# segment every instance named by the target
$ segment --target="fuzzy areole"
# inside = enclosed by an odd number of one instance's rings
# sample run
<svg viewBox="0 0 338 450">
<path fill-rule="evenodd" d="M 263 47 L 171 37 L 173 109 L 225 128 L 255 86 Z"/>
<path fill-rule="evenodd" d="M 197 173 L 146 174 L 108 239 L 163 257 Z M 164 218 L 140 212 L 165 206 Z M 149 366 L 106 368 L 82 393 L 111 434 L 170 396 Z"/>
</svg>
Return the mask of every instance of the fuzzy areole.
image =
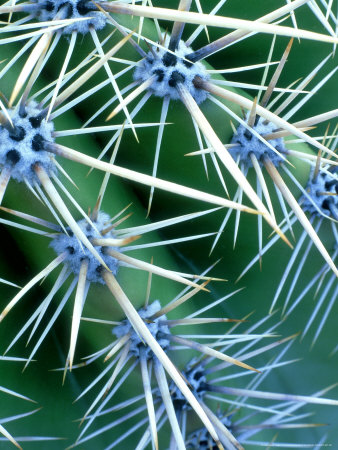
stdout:
<svg viewBox="0 0 338 450">
<path fill-rule="evenodd" d="M 338 217 L 333 216 L 338 213 L 338 174 L 337 170 L 331 171 L 325 169 L 321 169 L 318 174 L 314 176 L 315 169 L 312 169 L 309 180 L 305 189 L 310 197 L 311 201 L 307 197 L 303 196 L 302 203 L 304 210 L 309 212 L 311 215 L 320 216 L 318 209 L 324 214 L 331 216 L 336 220 Z"/>
<path fill-rule="evenodd" d="M 205 387 L 206 382 L 206 378 L 203 367 L 199 364 L 196 364 L 196 360 L 194 358 L 182 373 L 190 388 L 194 395 L 198 400 L 202 399 L 206 392 Z M 172 385 L 172 400 L 176 411 L 187 410 L 191 409 L 190 405 L 180 391 L 176 386 Z"/>
<path fill-rule="evenodd" d="M 214 442 L 206 428 L 204 428 L 195 431 L 188 436 L 187 443 L 187 449 L 212 450 L 218 450 L 218 446 Z M 232 423 L 229 417 L 219 415 L 219 419 L 228 430 L 233 433 L 232 427 Z"/>
<path fill-rule="evenodd" d="M 173 100 L 178 100 L 180 97 L 176 87 L 178 83 L 182 83 L 190 93 L 198 104 L 202 103 L 207 98 L 208 94 L 206 91 L 195 87 L 193 81 L 196 76 L 200 77 L 204 81 L 208 80 L 209 76 L 203 64 L 199 62 L 193 63 L 184 58 L 194 51 L 181 40 L 175 52 L 170 52 L 165 48 L 154 46 L 145 59 L 138 64 L 134 73 L 134 79 L 143 83 L 155 75 L 155 79 L 149 88 L 155 96 L 160 97 L 168 96 Z"/>
<path fill-rule="evenodd" d="M 82 34 L 85 34 L 89 32 L 90 27 L 92 27 L 96 30 L 100 30 L 106 25 L 107 19 L 105 15 L 97 10 L 96 6 L 89 0 L 34 0 L 34 3 L 38 5 L 39 7 L 36 12 L 36 17 L 41 21 L 51 21 L 56 19 L 54 18 L 63 19 L 90 18 L 89 20 L 76 22 L 61 29 L 62 34 L 70 34 L 75 31 Z"/>
<path fill-rule="evenodd" d="M 61 254 L 67 251 L 67 256 L 64 262 L 75 275 L 79 274 L 83 260 L 88 259 L 87 281 L 91 282 L 105 284 L 101 274 L 102 267 L 100 263 L 94 255 L 87 248 L 82 245 L 69 229 L 67 229 L 68 235 L 63 233 L 56 237 L 50 244 L 57 254 Z M 114 276 L 117 274 L 119 267 L 119 261 L 106 253 L 105 249 L 121 250 L 115 247 L 108 247 L 94 246 L 94 247 Z M 97 238 L 101 238 L 101 236 L 84 218 L 76 223 L 89 240 Z M 92 221 L 100 233 L 109 226 L 110 215 L 100 211 L 96 220 Z M 113 230 L 105 234 L 105 238 L 115 238 Z"/>
<path fill-rule="evenodd" d="M 34 170 L 35 165 L 41 166 L 49 174 L 56 173 L 56 168 L 51 154 L 44 150 L 44 145 L 46 142 L 51 143 L 54 141 L 53 134 L 54 126 L 52 122 L 48 122 L 40 116 L 41 111 L 37 106 L 36 102 L 32 101 L 25 106 L 25 115 L 20 115 L 20 109 L 10 109 L 8 112 L 13 124 L 13 128 L 0 126 L 0 165 L 10 168 L 12 178 L 19 182 L 26 181 L 32 184 L 39 182 Z"/>
<path fill-rule="evenodd" d="M 148 321 L 145 319 L 149 319 L 161 309 L 160 301 L 156 300 L 147 306 L 138 310 L 138 313 L 141 318 L 145 320 L 145 324 L 150 332 L 165 352 L 169 347 L 170 343 L 168 339 L 160 336 L 160 333 L 170 334 L 169 327 L 161 322 L 167 320 L 166 316 L 164 314 L 159 318 L 152 319 Z M 130 340 L 131 344 L 128 352 L 138 358 L 140 355 L 140 347 L 143 346 L 146 350 L 146 356 L 148 360 L 153 358 L 153 352 L 147 345 L 145 348 L 143 342 L 128 320 L 124 320 L 121 324 L 113 328 L 112 332 L 117 338 L 121 338 L 128 333 L 131 333 Z"/>
<path fill-rule="evenodd" d="M 231 141 L 231 144 L 240 144 L 237 146 L 229 148 L 229 152 L 237 162 L 237 158 L 247 169 L 253 166 L 250 154 L 255 155 L 260 165 L 263 166 L 263 158 L 267 156 L 276 168 L 283 162 L 283 158 L 278 154 L 287 155 L 287 150 L 285 146 L 283 138 L 272 139 L 268 141 L 272 147 L 276 149 L 276 153 L 249 131 L 244 125 L 240 124 L 237 129 Z M 261 136 L 267 135 L 276 131 L 276 126 L 270 122 L 266 122 L 261 116 L 252 128 Z"/>
</svg>

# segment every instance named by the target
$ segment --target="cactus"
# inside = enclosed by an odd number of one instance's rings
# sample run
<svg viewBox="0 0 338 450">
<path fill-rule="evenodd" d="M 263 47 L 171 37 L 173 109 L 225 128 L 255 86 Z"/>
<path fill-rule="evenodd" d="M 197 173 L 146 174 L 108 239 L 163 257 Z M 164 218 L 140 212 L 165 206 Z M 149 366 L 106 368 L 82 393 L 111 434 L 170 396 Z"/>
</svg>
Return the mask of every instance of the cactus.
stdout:
<svg viewBox="0 0 338 450">
<path fill-rule="evenodd" d="M 337 307 L 337 139 L 337 1 L 297 0 L 270 4 L 266 2 L 142 0 L 138 1 L 36 0 L 29 2 L 4 2 L 0 9 L 0 204 L 1 244 L 0 365 L 0 448 L 79 448 L 228 449 L 338 445 L 332 417 L 338 405 L 334 365 L 338 346 L 333 318 Z"/>
</svg>

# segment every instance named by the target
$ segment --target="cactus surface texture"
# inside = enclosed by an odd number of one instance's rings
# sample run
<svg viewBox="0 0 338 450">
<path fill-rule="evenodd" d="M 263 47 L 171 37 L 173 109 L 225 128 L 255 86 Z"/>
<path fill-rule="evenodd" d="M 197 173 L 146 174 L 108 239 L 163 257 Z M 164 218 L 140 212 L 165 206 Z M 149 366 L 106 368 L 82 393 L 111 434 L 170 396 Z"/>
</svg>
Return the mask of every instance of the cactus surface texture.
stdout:
<svg viewBox="0 0 338 450">
<path fill-rule="evenodd" d="M 338 63 L 338 0 L 68 0 L 2 0 L 0 11 L 0 449 L 54 450 L 69 449 L 233 450 L 271 448 L 338 448 L 338 381 L 337 377 L 338 251 Z"/>
</svg>

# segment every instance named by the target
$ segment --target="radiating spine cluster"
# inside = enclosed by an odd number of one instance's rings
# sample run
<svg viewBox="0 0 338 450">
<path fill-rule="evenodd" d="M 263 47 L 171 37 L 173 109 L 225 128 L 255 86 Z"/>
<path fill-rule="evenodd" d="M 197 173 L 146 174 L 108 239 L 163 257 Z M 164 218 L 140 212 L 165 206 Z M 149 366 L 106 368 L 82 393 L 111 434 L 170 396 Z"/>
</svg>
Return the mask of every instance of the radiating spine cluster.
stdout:
<svg viewBox="0 0 338 450">
<path fill-rule="evenodd" d="M 107 20 L 106 16 L 102 13 L 97 11 L 95 6 L 90 1 L 86 0 L 34 0 L 33 4 L 35 7 L 33 10 L 39 21 L 46 22 L 61 19 L 76 19 L 80 18 L 85 20 L 76 22 L 63 28 L 62 32 L 65 34 L 70 34 L 74 32 L 85 34 L 89 32 L 90 28 L 92 28 L 98 31 L 105 27 Z"/>
</svg>

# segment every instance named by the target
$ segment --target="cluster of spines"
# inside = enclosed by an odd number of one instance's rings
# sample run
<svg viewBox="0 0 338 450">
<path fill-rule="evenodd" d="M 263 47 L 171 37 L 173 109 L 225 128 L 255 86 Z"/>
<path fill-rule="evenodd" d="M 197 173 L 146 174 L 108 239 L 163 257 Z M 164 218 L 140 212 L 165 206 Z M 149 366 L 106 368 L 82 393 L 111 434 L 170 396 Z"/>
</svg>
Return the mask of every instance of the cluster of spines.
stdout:
<svg viewBox="0 0 338 450">
<path fill-rule="evenodd" d="M 218 44 L 213 47 L 209 45 L 198 51 L 194 52 L 181 41 L 183 27 L 178 19 L 174 26 L 172 35 L 168 43 L 164 38 L 161 44 L 165 46 L 164 50 L 155 46 L 144 60 L 139 63 L 134 74 L 134 80 L 144 86 L 138 90 L 137 94 L 147 90 L 158 96 L 166 98 L 162 111 L 161 124 L 162 132 L 170 100 L 182 100 L 190 113 L 204 134 L 205 140 L 212 145 L 213 149 L 233 176 L 240 186 L 271 225 L 283 236 L 274 218 L 274 214 L 263 205 L 261 198 L 254 193 L 243 175 L 238 169 L 232 160 L 223 154 L 224 150 L 220 140 L 205 124 L 204 117 L 200 110 L 195 108 L 195 104 L 203 103 L 209 97 L 217 104 L 214 95 L 226 98 L 227 94 L 226 90 L 219 88 L 209 81 L 210 77 L 203 66 L 199 61 L 210 54 L 223 48 L 223 44 Z M 98 257 L 97 245 L 90 242 L 93 238 L 99 240 L 103 226 L 94 237 L 91 231 L 97 220 L 89 221 L 85 219 L 75 222 L 69 216 L 53 190 L 43 171 L 49 176 L 55 176 L 53 162 L 51 168 L 45 167 L 40 160 L 29 164 L 29 170 L 34 169 L 33 178 L 24 173 L 18 177 L 14 172 L 15 166 L 19 165 L 22 158 L 17 149 L 12 148 L 5 153 L 3 167 L 9 166 L 12 177 L 20 181 L 24 180 L 35 187 L 36 181 L 42 184 L 55 203 L 58 210 L 68 226 L 58 229 L 58 235 L 54 233 L 52 245 L 58 255 L 57 262 L 39 275 L 39 279 L 43 279 L 47 274 L 61 263 L 66 264 L 57 281 L 61 287 L 68 275 L 68 271 L 72 272 L 78 279 L 78 284 L 74 312 L 72 332 L 77 333 L 82 310 L 90 282 L 106 283 L 116 297 L 121 293 L 114 277 L 116 273 L 109 261 L 105 259 L 104 252 Z M 77 18 L 77 12 L 81 17 L 91 13 L 99 14 L 105 24 L 97 26 L 89 21 L 83 27 L 78 24 L 68 25 L 64 23 L 63 33 L 82 33 L 91 32 L 95 41 L 96 31 L 105 25 L 108 16 L 96 11 L 94 7 L 84 2 L 48 2 L 34 3 L 47 13 L 54 13 L 55 17 L 39 15 L 39 19 L 44 20 L 72 20 Z M 278 166 L 284 158 L 279 156 L 274 160 L 264 149 L 264 143 L 251 133 L 253 129 L 259 135 L 276 133 L 277 137 L 269 138 L 270 143 L 278 153 L 287 154 L 280 137 L 278 135 L 281 131 L 267 119 L 270 113 L 257 110 L 262 119 L 256 119 L 255 102 L 251 110 L 251 123 L 248 128 L 243 125 L 243 136 L 252 143 L 253 138 L 258 140 L 252 147 L 263 147 L 262 157 L 257 158 L 254 150 L 248 150 L 248 157 L 253 153 L 260 164 L 265 164 L 273 175 L 273 181 L 278 178 L 271 165 Z M 36 133 L 29 143 L 33 152 L 50 151 L 50 153 L 72 155 L 68 150 L 54 144 L 52 134 L 53 126 L 50 122 L 49 129 L 50 136 L 44 136 L 43 132 Z M 15 142 L 24 141 L 28 131 L 24 126 L 7 123 L 3 131 L 8 139 Z M 300 221 L 307 230 L 328 263 L 333 266 L 332 260 L 323 249 L 320 242 L 313 238 L 314 234 L 310 224 L 302 215 Z M 116 91 L 121 103 L 110 116 L 115 115 L 120 109 L 125 109 L 128 104 L 136 95 L 131 94 L 125 101 L 121 100 L 119 90 Z M 144 319 L 140 313 L 136 319 L 133 315 L 133 311 L 127 309 L 134 329 L 140 334 L 140 318 Z M 65 368 L 72 366 L 75 342 L 73 337 L 71 341 L 70 351 Z M 40 128 L 44 119 L 37 117 L 28 117 L 32 128 Z M 121 260 L 130 265 L 137 264 L 134 260 L 124 257 L 121 251 Z M 180 9 L 189 8 L 190 3 L 182 0 L 180 4 Z M 299 128 L 299 135 L 303 136 L 300 125 L 298 128 L 290 126 L 289 133 L 290 129 L 297 132 Z M 111 255 L 118 251 L 114 246 L 105 244 L 110 248 Z M 41 308 L 35 317 L 38 325 L 42 312 Z M 139 53 L 144 57 L 144 51 L 134 42 L 134 46 L 139 49 Z M 205 288 L 192 283 L 185 283 L 197 289 Z M 265 127 L 263 131 L 258 125 L 265 119 Z M 117 237 L 109 234 L 105 237 L 114 241 Z M 131 5 L 130 12 L 137 13 L 138 9 Z M 157 55 L 159 66 L 153 70 Z M 170 276 L 178 282 L 178 277 L 174 273 Z M 234 153 L 237 146 L 233 146 L 229 153 Z M 8 311 L 7 307 L 1 317 L 1 321 Z M 158 139 L 158 154 L 162 136 Z M 329 203 L 335 208 L 335 199 Z M 105 59 L 101 66 L 106 64 L 109 58 Z M 115 256 L 109 256 L 116 264 Z M 156 165 L 152 175 L 156 176 Z M 299 214 L 299 209 L 295 208 L 295 214 Z M 86 247 L 81 255 L 83 243 Z M 181 276 L 180 282 L 188 277 Z M 18 301 L 20 294 L 11 305 Z M 263 99 L 264 107 L 268 99 Z M 241 147 L 247 143 L 240 141 Z M 322 145 L 317 145 L 321 149 L 326 148 Z M 154 273 L 159 270 L 153 266 Z M 313 140 L 309 137 L 309 142 L 313 144 Z M 35 218 L 36 224 L 41 219 Z M 235 138 L 233 144 L 239 143 Z M 165 71 L 170 69 L 169 76 Z M 53 161 L 49 153 L 48 159 Z M 102 248 L 98 243 L 100 253 Z M 131 120 L 128 112 L 127 119 Z M 166 334 L 163 330 L 158 333 Z M 284 187 L 281 183 L 278 188 Z M 30 83 L 34 78 L 29 78 Z M 108 12 L 112 8 L 107 7 Z M 276 120 L 272 114 L 272 120 Z M 152 185 L 152 189 L 158 186 Z M 323 208 L 331 211 L 331 208 Z M 134 317 L 134 323 L 130 317 Z M 190 385 L 194 385 L 192 379 Z M 128 242 L 124 241 L 122 246 Z M 150 266 L 143 265 L 149 269 Z M 107 75 L 109 71 L 106 67 Z M 55 231 L 55 226 L 51 228 Z"/>
</svg>

